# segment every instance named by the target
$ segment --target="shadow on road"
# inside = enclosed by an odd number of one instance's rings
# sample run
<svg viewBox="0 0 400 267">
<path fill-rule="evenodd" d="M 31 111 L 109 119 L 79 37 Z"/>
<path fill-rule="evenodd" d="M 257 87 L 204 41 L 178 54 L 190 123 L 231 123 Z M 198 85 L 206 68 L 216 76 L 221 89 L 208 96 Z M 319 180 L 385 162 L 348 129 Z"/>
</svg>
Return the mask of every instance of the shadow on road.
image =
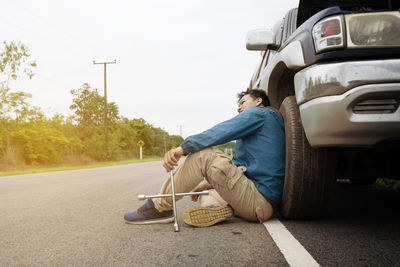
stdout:
<svg viewBox="0 0 400 267">
<path fill-rule="evenodd" d="M 295 221 L 281 220 L 290 231 L 318 262 L 322 266 L 394 266 L 399 264 L 400 252 L 400 204 L 400 192 L 374 186 L 356 186 L 345 183 L 336 183 L 330 192 L 326 208 L 320 219 L 311 221 Z"/>
<path fill-rule="evenodd" d="M 346 183 L 337 183 L 333 188 L 328 198 L 327 207 L 321 218 L 322 220 L 337 221 L 342 221 L 363 220 L 364 222 L 371 221 L 393 221 L 400 222 L 400 191 L 397 191 L 372 185 L 366 186 L 357 186 Z"/>
</svg>

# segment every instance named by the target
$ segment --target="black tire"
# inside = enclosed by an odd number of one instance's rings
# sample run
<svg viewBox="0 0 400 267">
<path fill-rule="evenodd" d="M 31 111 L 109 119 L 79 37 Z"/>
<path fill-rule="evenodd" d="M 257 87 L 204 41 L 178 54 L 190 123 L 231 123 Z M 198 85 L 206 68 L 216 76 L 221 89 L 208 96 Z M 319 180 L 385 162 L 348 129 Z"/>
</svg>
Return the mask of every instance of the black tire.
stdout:
<svg viewBox="0 0 400 267">
<path fill-rule="evenodd" d="M 299 109 L 296 102 L 295 96 L 287 96 L 284 100 L 280 108 L 280 112 L 284 118 L 285 124 L 286 146 L 286 162 L 285 179 L 281 207 L 281 214 L 284 218 L 293 219 L 312 219 L 319 216 L 325 205 L 326 195 L 332 180 L 331 162 L 328 158 L 328 149 L 316 149 L 311 147 L 305 135 L 300 118 Z"/>
</svg>

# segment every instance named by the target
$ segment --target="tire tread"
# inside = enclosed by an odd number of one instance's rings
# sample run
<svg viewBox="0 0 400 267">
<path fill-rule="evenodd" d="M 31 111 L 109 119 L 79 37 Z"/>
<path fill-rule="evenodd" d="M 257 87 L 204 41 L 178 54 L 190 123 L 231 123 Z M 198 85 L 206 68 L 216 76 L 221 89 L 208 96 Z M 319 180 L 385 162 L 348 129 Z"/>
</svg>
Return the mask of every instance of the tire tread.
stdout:
<svg viewBox="0 0 400 267">
<path fill-rule="evenodd" d="M 285 121 L 286 143 L 286 165 L 285 178 L 281 208 L 281 213 L 285 218 L 292 219 L 310 219 L 318 217 L 323 209 L 326 198 L 325 197 L 331 181 L 330 176 L 331 172 L 328 165 L 329 161 L 327 148 L 312 148 L 307 140 L 300 118 L 300 113 L 294 96 L 289 96 L 283 101 L 280 111 Z"/>
</svg>

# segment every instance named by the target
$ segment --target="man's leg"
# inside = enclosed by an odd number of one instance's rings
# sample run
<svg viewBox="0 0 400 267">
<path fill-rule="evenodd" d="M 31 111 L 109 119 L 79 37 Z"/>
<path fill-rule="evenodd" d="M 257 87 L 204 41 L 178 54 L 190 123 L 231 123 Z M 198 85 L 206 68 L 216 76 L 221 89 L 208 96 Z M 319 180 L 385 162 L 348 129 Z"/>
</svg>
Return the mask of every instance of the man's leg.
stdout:
<svg viewBox="0 0 400 267">
<path fill-rule="evenodd" d="M 199 200 L 201 208 L 202 207 L 212 207 L 225 206 L 229 204 L 218 194 L 218 192 L 214 189 L 210 189 L 208 195 L 203 195 L 199 196 Z"/>
<path fill-rule="evenodd" d="M 204 150 L 190 154 L 180 166 L 178 166 L 174 172 L 174 179 L 175 193 L 180 193 L 189 192 L 199 184 L 204 178 L 203 170 L 209 165 L 212 158 L 209 154 L 201 153 Z M 159 198 L 153 199 L 154 204 L 158 211 L 168 211 L 172 209 L 172 197 L 168 197 L 166 198 Z M 161 187 L 160 194 L 170 194 L 172 193 L 170 176 L 168 176 Z M 176 200 L 183 198 L 176 195 Z"/>
<path fill-rule="evenodd" d="M 237 167 L 232 163 L 231 159 L 219 150 L 211 148 L 206 149 L 190 154 L 186 159 L 184 163 L 177 168 L 174 175 L 175 192 L 190 192 L 204 177 L 208 181 L 224 200 L 232 206 L 236 215 L 252 221 L 264 221 L 270 218 L 273 214 L 273 210 L 270 204 L 256 188 L 252 181 L 244 175 L 242 170 Z M 154 200 L 154 205 L 160 212 L 172 210 L 172 198 L 160 198 Z M 161 190 L 161 194 L 167 194 L 172 192 L 171 187 L 170 179 L 167 179 L 164 183 Z"/>
<path fill-rule="evenodd" d="M 144 205 L 135 211 L 127 213 L 124 217 L 126 222 L 132 224 L 141 224 L 164 223 L 172 222 L 174 219 L 172 209 L 172 196 L 167 198 L 160 198 L 148 199 Z M 175 193 L 189 192 L 203 179 L 204 175 L 202 174 L 199 166 L 203 166 L 205 163 L 197 164 L 187 164 L 187 162 L 191 162 L 190 158 L 192 158 L 196 153 L 190 155 L 182 165 L 178 167 L 174 173 L 174 177 Z M 168 177 L 162 186 L 160 194 L 170 194 L 172 193 L 170 176 Z M 196 156 L 194 161 L 209 160 L 202 157 L 198 157 Z M 183 197 L 176 196 L 176 201 Z"/>
</svg>

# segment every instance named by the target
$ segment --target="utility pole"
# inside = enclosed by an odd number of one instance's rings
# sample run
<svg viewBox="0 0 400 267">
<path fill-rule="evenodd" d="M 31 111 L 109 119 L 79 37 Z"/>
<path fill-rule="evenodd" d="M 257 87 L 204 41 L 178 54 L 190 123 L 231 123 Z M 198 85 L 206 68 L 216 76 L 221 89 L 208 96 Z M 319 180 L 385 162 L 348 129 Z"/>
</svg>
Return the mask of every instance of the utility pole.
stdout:
<svg viewBox="0 0 400 267">
<path fill-rule="evenodd" d="M 163 135 L 164 149 L 164 155 L 166 152 L 166 142 L 165 133 L 165 129 L 163 126 Z"/>
<path fill-rule="evenodd" d="M 108 120 L 107 116 L 108 112 L 107 103 L 107 98 L 106 79 L 106 65 L 109 64 L 115 64 L 116 62 L 116 60 L 115 60 L 111 62 L 97 62 L 93 61 L 93 64 L 103 64 L 104 66 L 104 114 L 105 140 L 105 145 L 106 157 L 109 158 L 108 139 Z"/>
<path fill-rule="evenodd" d="M 182 134 L 182 129 L 183 125 L 178 125 L 178 126 L 180 130 L 180 136 L 183 137 Z"/>
</svg>

